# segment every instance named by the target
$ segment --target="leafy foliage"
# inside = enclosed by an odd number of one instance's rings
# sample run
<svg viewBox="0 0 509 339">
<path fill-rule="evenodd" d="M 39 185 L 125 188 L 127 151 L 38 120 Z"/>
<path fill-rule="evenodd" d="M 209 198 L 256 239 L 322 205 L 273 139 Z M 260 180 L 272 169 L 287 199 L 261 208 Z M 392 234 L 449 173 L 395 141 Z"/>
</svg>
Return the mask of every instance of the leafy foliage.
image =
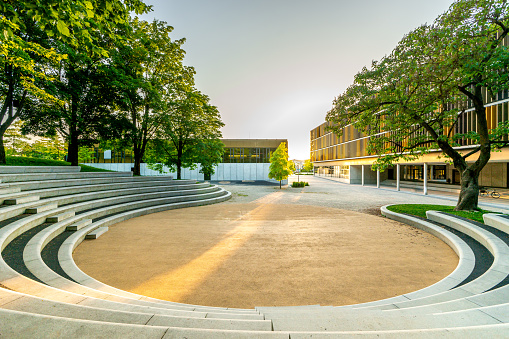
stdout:
<svg viewBox="0 0 509 339">
<path fill-rule="evenodd" d="M 3 71 L 0 75 L 0 97 L 2 101 L 0 113 L 0 163 L 5 163 L 5 154 L 3 144 L 3 133 L 21 114 L 26 107 L 38 106 L 45 102 L 64 105 L 54 94 L 48 92 L 45 85 L 54 81 L 58 75 L 54 67 L 67 58 L 66 53 L 55 49 L 54 43 L 66 44 L 75 48 L 84 48 L 91 55 L 107 56 L 107 51 L 97 42 L 106 37 L 112 40 L 120 39 L 119 28 L 127 27 L 131 11 L 142 13 L 151 9 L 139 0 L 121 0 L 113 1 L 87 0 L 31 1 L 5 0 L 0 5 L 0 65 Z"/>
<path fill-rule="evenodd" d="M 313 163 L 308 159 L 309 160 L 305 160 L 304 165 L 302 170 L 305 172 L 312 172 L 314 168 Z"/>
<path fill-rule="evenodd" d="M 412 161 L 436 149 L 441 149 L 461 174 L 462 189 L 458 203 L 457 209 L 475 209 L 477 205 L 478 186 L 477 182 L 479 174 L 490 158 L 490 152 L 507 144 L 507 122 L 489 130 L 483 100 L 484 88 L 494 96 L 508 85 L 509 51 L 501 42 L 509 33 L 509 11 L 507 2 L 502 0 L 457 0 L 443 15 L 436 19 L 433 25 L 423 25 L 406 35 L 398 44 L 391 54 L 378 61 L 374 61 L 369 69 L 365 68 L 355 76 L 354 83 L 342 94 L 334 100 L 333 109 L 326 115 L 332 130 L 341 135 L 343 127 L 352 124 L 366 135 L 370 135 L 367 154 L 380 155 L 372 167 L 383 170 L 398 160 Z M 455 133 L 455 128 L 464 117 L 464 112 L 471 108 L 475 111 L 477 130 L 461 134 Z M 475 145 L 471 151 L 461 152 L 453 148 L 466 138 Z M 465 159 L 479 152 L 478 160 L 469 164 Z"/>
<path fill-rule="evenodd" d="M 118 96 L 117 102 L 119 110 L 119 117 L 124 123 L 124 138 L 129 140 L 133 147 L 135 162 L 135 174 L 139 174 L 139 167 L 149 140 L 153 139 L 165 116 L 167 98 L 172 97 L 178 88 L 192 86 L 193 82 L 194 68 L 183 66 L 182 62 L 185 52 L 181 47 L 185 40 L 172 41 L 169 35 L 173 28 L 164 22 L 155 20 L 151 23 L 134 18 L 131 22 L 133 29 L 129 40 L 124 42 L 119 45 L 116 52 L 112 54 L 112 63 L 111 74 L 112 84 L 116 89 Z"/>
<path fill-rule="evenodd" d="M 221 120 L 217 108 L 209 103 L 209 98 L 195 89 L 188 90 L 172 97 L 167 97 L 166 106 L 168 110 L 161 118 L 161 124 L 157 134 L 157 138 L 154 142 L 155 147 L 150 152 L 147 162 L 154 164 L 153 168 L 158 162 L 177 171 L 177 179 L 181 179 L 181 168 L 195 168 L 197 163 L 203 163 L 202 167 L 211 174 L 214 166 L 222 160 L 223 144 L 218 140 L 221 136 L 220 128 L 224 126 Z"/>
<path fill-rule="evenodd" d="M 287 179 L 292 173 L 289 165 L 288 156 L 288 152 L 285 143 L 281 143 L 278 147 L 273 153 L 270 159 L 270 164 L 268 177 L 272 179 L 278 180 L 280 183 L 280 189 L 281 187 L 281 181 Z"/>
</svg>

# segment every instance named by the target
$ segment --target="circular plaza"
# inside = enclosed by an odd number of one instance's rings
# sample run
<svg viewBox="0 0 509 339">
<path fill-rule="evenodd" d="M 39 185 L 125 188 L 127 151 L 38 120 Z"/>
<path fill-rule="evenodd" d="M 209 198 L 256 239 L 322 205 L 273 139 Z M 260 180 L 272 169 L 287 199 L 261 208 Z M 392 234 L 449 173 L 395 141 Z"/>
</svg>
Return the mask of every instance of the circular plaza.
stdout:
<svg viewBox="0 0 509 339">
<path fill-rule="evenodd" d="M 232 193 L 232 199 L 221 204 L 166 211 L 131 219 L 112 226 L 109 231 L 95 241 L 83 242 L 75 251 L 74 258 L 79 267 L 87 274 L 106 284 L 134 293 L 176 302 L 220 307 L 251 308 L 257 306 L 330 305 L 348 305 L 393 297 L 429 286 L 449 275 L 458 265 L 458 257 L 450 247 L 430 234 L 379 215 L 380 206 L 392 203 L 412 203 L 449 204 L 447 200 L 366 187 L 347 185 L 321 178 L 300 176 L 311 185 L 303 188 L 289 188 L 251 183 L 222 183 L 223 187 Z"/>
</svg>

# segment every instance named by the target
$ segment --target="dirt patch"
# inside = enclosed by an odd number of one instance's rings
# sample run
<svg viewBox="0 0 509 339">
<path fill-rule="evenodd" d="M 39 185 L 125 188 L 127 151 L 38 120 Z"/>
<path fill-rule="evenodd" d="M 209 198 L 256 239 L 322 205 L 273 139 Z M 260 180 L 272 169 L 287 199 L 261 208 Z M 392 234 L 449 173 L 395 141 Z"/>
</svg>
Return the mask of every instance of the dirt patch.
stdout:
<svg viewBox="0 0 509 339">
<path fill-rule="evenodd" d="M 261 306 L 321 304 L 326 305 L 342 305 L 371 301 L 407 293 L 430 285 L 440 280 L 454 270 L 458 262 L 457 256 L 446 244 L 431 235 L 404 224 L 365 213 L 314 206 L 273 203 L 286 196 L 276 194 L 256 203 L 234 204 L 222 204 L 162 212 L 133 219 L 111 226 L 109 231 L 96 240 L 85 242 L 76 249 L 74 256 L 77 263 L 83 271 L 102 282 L 128 291 L 162 299 L 187 303 L 214 306 L 249 308 Z"/>
<path fill-rule="evenodd" d="M 378 216 L 382 216 L 382 214 L 380 208 L 381 207 L 376 207 L 372 208 L 368 208 L 360 211 L 360 212 L 372 215 Z"/>
</svg>

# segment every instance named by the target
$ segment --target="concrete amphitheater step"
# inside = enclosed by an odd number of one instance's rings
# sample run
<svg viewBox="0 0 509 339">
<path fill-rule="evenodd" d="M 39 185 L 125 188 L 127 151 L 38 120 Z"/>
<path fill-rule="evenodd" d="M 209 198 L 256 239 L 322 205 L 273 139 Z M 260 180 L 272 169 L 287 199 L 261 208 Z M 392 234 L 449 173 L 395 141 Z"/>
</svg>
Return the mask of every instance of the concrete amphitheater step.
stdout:
<svg viewBox="0 0 509 339">
<path fill-rule="evenodd" d="M 129 176 L 123 176 L 119 177 L 112 177 L 90 178 L 83 179 L 63 180 L 60 179 L 36 181 L 20 182 L 12 183 L 13 187 L 17 187 L 21 189 L 21 191 L 41 189 L 56 188 L 75 186 L 116 183 L 127 182 L 126 183 L 144 181 L 161 181 L 174 182 L 171 177 L 159 176 L 131 177 Z"/>
<path fill-rule="evenodd" d="M 36 206 L 37 207 L 26 208 L 24 213 L 29 214 L 36 214 L 41 213 L 47 211 L 56 210 L 54 209 L 58 208 L 58 203 L 54 202 L 50 202 L 52 203 L 46 203 L 42 205 Z"/>
<path fill-rule="evenodd" d="M 55 223 L 60 222 L 71 217 L 75 216 L 75 212 L 73 211 L 68 211 L 61 213 L 47 218 L 46 221 L 46 222 L 51 223 Z"/>
<path fill-rule="evenodd" d="M 495 214 L 488 213 L 490 214 L 484 214 L 483 217 L 485 224 L 495 228 L 509 235 L 509 216 L 505 215 Z"/>
<path fill-rule="evenodd" d="M 81 168 L 80 166 L 0 166 L 0 174 L 12 174 L 35 173 L 51 173 L 55 172 L 62 173 L 73 173 L 80 172 Z"/>
<path fill-rule="evenodd" d="M 171 196 L 191 194 L 193 189 L 205 189 L 212 186 L 208 184 L 193 184 L 191 185 L 183 185 L 183 188 L 179 185 L 173 185 L 165 186 L 160 189 L 150 187 L 134 188 L 118 190 L 111 190 L 96 192 L 92 192 L 77 194 L 64 195 L 26 203 L 13 206 L 5 207 L 0 210 L 0 220 L 4 220 L 25 213 L 27 209 L 36 207 L 50 203 L 56 203 L 60 205 L 67 205 L 73 203 L 84 202 L 94 200 L 99 201 L 99 198 L 112 198 L 109 200 L 116 200 L 112 197 L 124 196 L 118 199 L 118 203 L 122 202 L 122 199 L 128 199 L 126 196 L 137 194 L 151 193 L 157 195 L 157 194 Z M 82 210 L 76 210 L 77 212 Z M 185 191 L 185 193 L 180 192 Z"/>
<path fill-rule="evenodd" d="M 21 192 L 19 188 L 11 188 L 17 191 L 7 194 L 0 194 L 0 202 L 4 200 L 32 195 L 36 195 L 41 198 L 48 198 L 66 195 L 113 190 L 131 189 L 134 188 L 151 187 L 155 189 L 156 187 L 165 186 L 184 189 L 184 187 L 196 185 L 196 181 L 190 181 L 186 183 L 179 181 L 161 180 L 149 181 L 146 180 L 142 181 L 135 181 L 116 183 L 112 183 L 93 185 L 70 186 L 66 187 L 50 188 L 45 189 L 29 190 Z"/>
<path fill-rule="evenodd" d="M 38 278 L 52 286 L 59 288 L 72 288 L 74 292 L 79 287 L 56 273 L 46 266 L 41 257 L 41 249 L 52 239 L 58 234 L 62 232 L 62 228 L 66 227 L 64 223 L 60 225 L 53 225 L 45 229 L 31 239 L 25 248 L 24 253 L 26 264 L 30 271 L 34 273 Z M 229 198 L 229 196 L 224 195 L 217 198 L 194 202 L 194 201 L 162 206 L 155 206 L 148 208 L 121 213 L 98 221 L 93 223 L 72 235 L 70 237 L 79 237 L 80 243 L 88 232 L 98 227 L 105 225 L 109 225 L 134 217 L 173 208 L 179 208 L 189 206 L 196 204 L 207 204 L 222 201 Z M 261 317 L 253 310 L 248 311 L 232 309 L 230 313 L 239 313 L 242 319 L 245 314 L 255 314 L 257 318 Z M 137 299 L 152 303 L 152 301 L 148 300 L 144 300 L 143 296 L 138 296 L 124 292 L 120 296 L 134 297 Z M 220 308 L 202 307 L 208 311 L 219 311 L 224 312 L 225 308 Z M 65 261 L 60 260 L 62 254 L 58 253 L 62 268 L 65 272 Z M 173 303 L 168 303 L 167 307 L 173 307 L 181 304 Z M 71 244 L 70 255 L 72 260 L 72 251 L 75 246 Z M 81 288 L 83 292 L 89 291 L 89 288 Z M 166 307 L 164 304 L 157 307 Z M 187 308 L 191 307 L 196 308 L 196 306 L 185 307 Z"/>
<path fill-rule="evenodd" d="M 229 198 L 229 194 L 227 195 L 218 196 L 218 199 L 214 200 L 215 199 L 206 199 L 209 201 L 197 201 L 183 202 L 183 203 L 164 206 L 159 209 L 164 210 L 172 208 L 182 207 L 195 205 L 199 205 L 217 202 Z M 47 279 L 51 280 L 53 284 L 64 284 L 62 285 L 68 287 L 70 286 L 69 282 L 62 281 L 60 276 L 52 276 L 48 277 L 47 273 L 50 271 L 47 271 L 41 275 L 40 278 Z M 9 284 L 13 282 L 3 281 L 3 285 L 11 288 L 16 290 L 22 286 L 25 288 L 27 287 L 23 284 L 19 284 L 11 285 Z M 257 314 L 243 314 L 245 313 L 239 315 L 240 318 L 260 319 L 262 317 Z M 203 194 L 198 197 L 203 199 L 203 196 L 208 196 L 212 197 L 217 196 L 217 194 L 213 194 L 207 193 L 209 194 Z M 26 220 L 17 222 L 20 224 L 26 223 L 28 221 Z M 27 266 L 31 266 L 31 260 L 27 261 Z M 103 223 L 108 222 L 108 218 L 103 219 Z M 114 218 L 118 218 L 123 216 L 113 216 Z M 93 290 L 88 294 L 95 294 Z M 72 288 L 78 288 L 73 285 Z M 148 305 L 148 301 L 147 303 L 142 303 Z M 80 290 L 80 293 L 84 292 Z M 230 314 L 229 317 L 233 317 Z M 130 300 L 128 301 L 135 302 Z M 4 237 L 6 236 L 4 233 Z M 104 295 L 101 296 L 105 297 Z M 5 231 L 6 230 L 0 230 Z M 26 292 L 26 290 L 23 291 Z M 18 227 L 13 227 L 16 228 Z M 217 315 L 220 316 L 222 315 Z M 12 229 L 12 225 L 11 226 Z"/>
<path fill-rule="evenodd" d="M 0 179 L 2 183 L 14 183 L 21 182 L 40 181 L 63 180 L 81 179 L 90 178 L 102 178 L 125 177 L 132 177 L 132 172 L 80 172 L 72 173 L 62 172 L 60 173 L 52 172 L 50 173 L 32 173 L 0 174 Z"/>
<path fill-rule="evenodd" d="M 9 188 L 11 187 L 3 187 L 5 188 L 0 188 L 0 196 L 11 195 L 20 192 L 20 188 L 15 187 Z M 0 204 L 3 203 L 3 200 L 0 200 Z"/>
<path fill-rule="evenodd" d="M 320 312 L 312 311 L 305 313 L 283 314 L 264 314 L 266 318 L 272 320 L 275 331 L 367 331 L 400 330 L 462 327 L 484 325 L 492 325 L 509 322 L 509 304 L 452 312 L 447 312 L 436 314 L 399 314 L 395 312 L 390 313 L 385 311 L 352 311 L 333 309 L 324 310 Z"/>
<path fill-rule="evenodd" d="M 509 248 L 505 242 L 491 233 L 467 221 L 456 218 L 440 212 L 428 211 L 428 217 L 433 220 L 444 224 L 467 234 L 485 246 L 493 255 L 495 259 L 492 265 L 486 272 L 476 279 L 468 283 L 448 291 L 417 299 L 376 306 L 372 306 L 375 308 L 389 309 L 421 306 L 461 299 L 474 296 L 490 290 L 496 286 L 506 278 L 509 273 L 509 267 L 508 263 L 509 259 Z"/>
<path fill-rule="evenodd" d="M 65 230 L 68 231 L 75 231 L 79 230 L 84 227 L 87 226 L 92 223 L 92 219 L 83 219 L 81 220 L 76 222 L 71 225 L 68 226 L 67 225 Z"/>
<path fill-rule="evenodd" d="M 106 225 L 105 227 L 99 227 L 92 230 L 86 234 L 85 239 L 95 239 L 99 238 L 102 234 L 106 233 L 109 229 Z"/>
<path fill-rule="evenodd" d="M 5 321 L 6 325 L 2 329 L 2 333 L 6 338 L 17 337 L 21 334 L 26 337 L 49 338 L 79 338 L 83 337 L 96 338 L 182 338 L 222 338 L 226 339 L 235 338 L 245 339 L 258 338 L 289 338 L 288 333 L 282 333 L 262 331 L 237 331 L 233 330 L 182 328 L 163 326 L 147 326 L 131 324 L 120 324 L 67 318 L 34 314 L 8 310 L 0 310 L 0 317 Z"/>
<path fill-rule="evenodd" d="M 375 331 L 353 332 L 349 331 L 335 332 L 274 332 L 217 330 L 209 329 L 191 329 L 157 326 L 147 326 L 128 324 L 120 324 L 72 319 L 51 316 L 47 316 L 8 310 L 0 310 L 0 316 L 6 322 L 2 333 L 7 337 L 16 337 L 22 334 L 28 337 L 50 338 L 59 337 L 97 337 L 128 338 L 193 338 L 197 339 L 206 338 L 288 338 L 349 338 L 353 336 L 367 338 L 478 338 L 482 337 L 503 338 L 509 329 L 508 324 L 504 324 L 450 328 L 392 331 Z"/>
<path fill-rule="evenodd" d="M 62 317 L 73 319 L 91 320 L 102 322 L 132 324 L 155 326 L 165 326 L 189 328 L 202 328 L 236 330 L 271 331 L 272 327 L 271 321 L 267 320 L 246 320 L 224 319 L 213 319 L 202 317 L 190 317 L 131 312 L 107 310 L 98 308 L 52 301 L 30 296 L 15 292 L 0 289 L 0 309 L 31 313 L 35 314 Z"/>
<path fill-rule="evenodd" d="M 4 205 L 18 205 L 30 202 L 39 201 L 40 199 L 41 198 L 37 195 L 33 195 L 29 194 L 31 195 L 22 196 L 14 198 L 6 199 L 3 202 Z"/>
</svg>

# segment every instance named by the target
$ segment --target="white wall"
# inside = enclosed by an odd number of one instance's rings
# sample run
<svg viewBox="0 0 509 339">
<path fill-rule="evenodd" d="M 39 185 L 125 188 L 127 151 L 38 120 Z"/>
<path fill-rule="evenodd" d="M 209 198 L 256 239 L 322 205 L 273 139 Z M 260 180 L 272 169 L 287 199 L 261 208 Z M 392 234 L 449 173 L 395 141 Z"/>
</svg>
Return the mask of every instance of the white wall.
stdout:
<svg viewBox="0 0 509 339">
<path fill-rule="evenodd" d="M 219 181 L 234 180 L 265 180 L 275 182 L 275 180 L 269 179 L 268 176 L 270 164 L 268 163 L 219 163 L 215 169 L 215 174 L 211 175 L 211 180 Z M 131 168 L 135 165 L 132 163 L 85 163 L 83 164 L 93 167 L 116 171 L 131 171 Z M 196 169 L 192 170 L 185 168 L 182 169 L 182 179 L 204 180 L 204 175 L 199 172 L 200 168 L 199 164 Z M 148 168 L 146 163 L 142 163 L 140 169 L 141 176 L 164 175 L 169 175 L 176 178 L 176 172 L 165 173 L 163 174 Z M 168 169 L 165 165 L 166 172 Z M 285 184 L 287 181 L 283 181 Z"/>
</svg>

